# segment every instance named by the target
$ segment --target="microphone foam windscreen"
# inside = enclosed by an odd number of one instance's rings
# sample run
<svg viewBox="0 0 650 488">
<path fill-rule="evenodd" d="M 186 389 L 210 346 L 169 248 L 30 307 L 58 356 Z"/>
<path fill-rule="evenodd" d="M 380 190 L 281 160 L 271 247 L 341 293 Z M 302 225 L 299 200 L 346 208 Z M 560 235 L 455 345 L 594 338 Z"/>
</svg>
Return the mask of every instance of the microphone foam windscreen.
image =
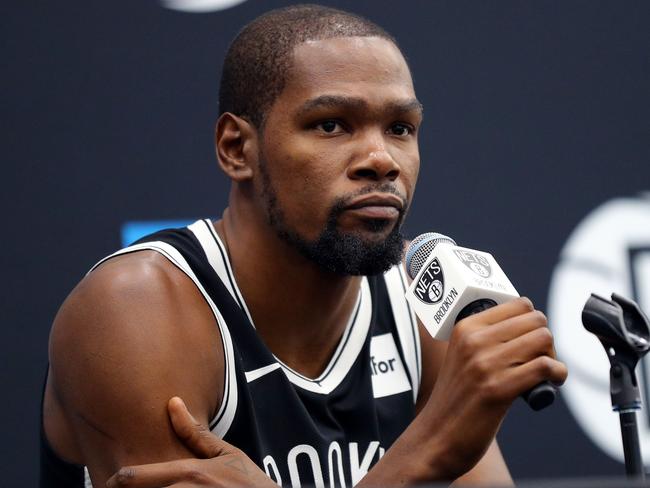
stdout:
<svg viewBox="0 0 650 488">
<path fill-rule="evenodd" d="M 406 253 L 406 267 L 410 277 L 414 279 L 429 257 L 435 246 L 442 242 L 446 242 L 455 246 L 456 244 L 454 240 L 442 234 L 430 232 L 419 235 L 413 240 L 409 246 Z"/>
</svg>

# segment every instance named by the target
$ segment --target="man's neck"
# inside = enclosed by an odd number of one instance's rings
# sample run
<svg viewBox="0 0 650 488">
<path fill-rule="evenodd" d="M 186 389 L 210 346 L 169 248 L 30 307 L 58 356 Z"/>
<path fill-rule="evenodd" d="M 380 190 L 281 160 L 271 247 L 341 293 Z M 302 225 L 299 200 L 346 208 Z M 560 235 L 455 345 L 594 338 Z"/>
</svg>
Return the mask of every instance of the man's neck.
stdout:
<svg viewBox="0 0 650 488">
<path fill-rule="evenodd" d="M 226 209 L 221 220 L 214 225 L 227 247 L 236 280 L 248 307 L 258 333 L 272 352 L 282 361 L 296 371 L 308 377 L 314 378 L 320 375 L 329 362 L 349 320 L 359 293 L 361 277 L 345 276 L 329 272 L 304 257 L 294 248 L 280 239 L 271 228 L 264 225 L 251 225 L 250 218 L 246 220 L 235 216 L 231 209 Z"/>
</svg>

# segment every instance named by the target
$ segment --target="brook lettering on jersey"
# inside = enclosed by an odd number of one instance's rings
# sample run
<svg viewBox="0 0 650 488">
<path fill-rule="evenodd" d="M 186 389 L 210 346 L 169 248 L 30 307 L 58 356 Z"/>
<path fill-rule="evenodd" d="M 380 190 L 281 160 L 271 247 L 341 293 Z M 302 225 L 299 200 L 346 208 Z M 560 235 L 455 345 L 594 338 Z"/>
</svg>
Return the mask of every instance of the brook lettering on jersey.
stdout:
<svg viewBox="0 0 650 488">
<path fill-rule="evenodd" d="M 329 486 L 351 487 L 357 484 L 374 464 L 384 455 L 385 449 L 381 447 L 379 441 L 371 441 L 365 448 L 356 442 L 342 443 L 334 441 L 329 444 L 326 455 L 321 456 L 316 448 L 307 444 L 300 444 L 290 449 L 285 459 L 277 459 L 268 454 L 263 460 L 263 467 L 267 475 L 280 486 L 314 486 L 318 488 Z M 289 473 L 289 479 L 284 479 L 280 472 Z"/>
</svg>

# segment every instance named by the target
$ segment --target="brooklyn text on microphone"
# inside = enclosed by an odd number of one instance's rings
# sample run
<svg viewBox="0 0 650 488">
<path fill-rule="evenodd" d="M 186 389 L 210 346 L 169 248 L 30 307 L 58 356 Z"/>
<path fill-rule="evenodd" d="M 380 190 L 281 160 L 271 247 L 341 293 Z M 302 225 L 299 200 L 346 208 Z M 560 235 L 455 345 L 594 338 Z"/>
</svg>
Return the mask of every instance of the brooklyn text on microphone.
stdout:
<svg viewBox="0 0 650 488">
<path fill-rule="evenodd" d="M 478 299 L 491 299 L 498 304 L 520 296 L 491 254 L 454 245 L 448 242 L 440 242 L 434 247 L 423 266 L 414 278 L 406 294 L 407 299 L 429 333 L 437 339 L 448 340 L 458 314 L 467 305 Z"/>
</svg>

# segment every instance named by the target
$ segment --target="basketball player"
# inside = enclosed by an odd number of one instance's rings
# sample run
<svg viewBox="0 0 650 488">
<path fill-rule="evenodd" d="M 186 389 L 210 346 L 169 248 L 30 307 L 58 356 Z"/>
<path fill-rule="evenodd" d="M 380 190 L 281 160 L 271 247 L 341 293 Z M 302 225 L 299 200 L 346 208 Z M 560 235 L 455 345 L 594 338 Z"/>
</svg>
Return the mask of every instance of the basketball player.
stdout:
<svg viewBox="0 0 650 488">
<path fill-rule="evenodd" d="M 220 90 L 220 110 L 215 139 L 219 165 L 232 182 L 228 205 L 219 221 L 200 220 L 187 228 L 159 232 L 100 262 L 69 295 L 56 317 L 50 338 L 50 367 L 43 405 L 42 486 L 102 486 L 121 466 L 164 463 L 120 472 L 111 485 L 156 486 L 185 481 L 204 486 L 275 483 L 297 485 L 409 484 L 426 481 L 462 479 L 503 483 L 511 480 L 494 438 L 508 407 L 520 393 L 545 380 L 562 383 L 567 369 L 556 359 L 544 316 L 527 299 L 518 299 L 466 319 L 457 326 L 448 345 L 434 341 L 415 320 L 404 299 L 401 225 L 413 196 L 419 165 L 417 134 L 423 117 L 408 67 L 394 39 L 381 28 L 356 15 L 317 6 L 298 6 L 271 12 L 253 21 L 237 36 L 226 56 Z M 194 425 L 204 425 L 229 444 L 215 444 Z M 151 468 L 174 476 L 152 479 Z M 199 456 L 213 459 L 177 460 Z"/>
</svg>

